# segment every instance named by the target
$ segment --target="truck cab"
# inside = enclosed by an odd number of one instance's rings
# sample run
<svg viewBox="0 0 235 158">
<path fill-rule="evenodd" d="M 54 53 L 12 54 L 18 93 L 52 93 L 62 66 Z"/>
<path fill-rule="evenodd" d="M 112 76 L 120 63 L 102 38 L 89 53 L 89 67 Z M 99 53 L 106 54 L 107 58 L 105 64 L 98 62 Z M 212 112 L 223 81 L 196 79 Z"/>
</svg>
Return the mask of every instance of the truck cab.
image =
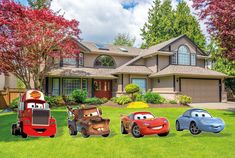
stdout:
<svg viewBox="0 0 235 158">
<path fill-rule="evenodd" d="M 12 134 L 15 135 L 21 135 L 24 139 L 28 136 L 37 136 L 35 137 L 41 136 L 45 136 L 54 137 L 56 134 L 56 121 L 51 115 L 50 109 L 48 104 L 45 101 L 43 93 L 37 90 L 27 90 L 23 95 L 21 99 L 20 97 L 20 103 L 18 107 L 18 119 L 17 123 L 12 125 Z"/>
</svg>

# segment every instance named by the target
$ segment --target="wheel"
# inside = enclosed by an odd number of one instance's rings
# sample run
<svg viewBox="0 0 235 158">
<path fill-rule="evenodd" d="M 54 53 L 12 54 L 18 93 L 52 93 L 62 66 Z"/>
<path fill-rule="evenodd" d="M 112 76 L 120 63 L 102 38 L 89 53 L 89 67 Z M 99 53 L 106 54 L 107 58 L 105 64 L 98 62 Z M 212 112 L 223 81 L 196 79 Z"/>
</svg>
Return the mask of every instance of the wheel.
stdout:
<svg viewBox="0 0 235 158">
<path fill-rule="evenodd" d="M 108 137 L 109 136 L 109 132 L 108 134 L 101 135 L 104 137 Z"/>
<path fill-rule="evenodd" d="M 77 131 L 73 128 L 75 127 L 70 125 L 69 128 L 69 134 L 72 135 L 77 135 Z"/>
<path fill-rule="evenodd" d="M 191 134 L 196 135 L 200 134 L 201 133 L 201 129 L 200 131 L 195 122 L 191 122 L 190 125 L 189 129 L 191 133 Z"/>
<path fill-rule="evenodd" d="M 128 133 L 125 128 L 123 124 L 123 122 L 121 122 L 121 133 L 124 134 L 128 134 Z"/>
<path fill-rule="evenodd" d="M 169 133 L 169 131 L 165 133 L 162 133 L 158 134 L 158 136 L 163 137 L 167 136 Z"/>
<path fill-rule="evenodd" d="M 87 134 L 87 133 L 86 129 L 82 128 L 81 133 L 84 138 L 87 138 L 91 135 Z"/>
<path fill-rule="evenodd" d="M 137 138 L 143 137 L 143 135 L 141 133 L 139 128 L 137 124 L 134 124 L 132 127 L 131 132 L 134 137 Z"/>
<path fill-rule="evenodd" d="M 22 131 L 22 135 L 21 133 L 22 138 L 27 138 L 27 134 Z"/>
<path fill-rule="evenodd" d="M 16 124 L 12 124 L 12 130 L 11 128 L 12 134 L 12 135 L 16 135 L 16 129 L 17 125 Z"/>
<path fill-rule="evenodd" d="M 56 135 L 51 135 L 50 138 L 54 138 L 55 136 Z"/>
<path fill-rule="evenodd" d="M 183 131 L 183 129 L 180 129 L 180 124 L 178 120 L 176 122 L 176 131 Z"/>
</svg>

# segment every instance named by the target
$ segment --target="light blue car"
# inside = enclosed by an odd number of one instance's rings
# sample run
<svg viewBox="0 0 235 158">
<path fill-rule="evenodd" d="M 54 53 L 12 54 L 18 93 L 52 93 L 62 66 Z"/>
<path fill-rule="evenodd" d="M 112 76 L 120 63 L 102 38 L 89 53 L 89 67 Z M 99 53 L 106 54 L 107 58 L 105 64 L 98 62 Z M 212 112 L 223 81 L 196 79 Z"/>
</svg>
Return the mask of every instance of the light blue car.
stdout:
<svg viewBox="0 0 235 158">
<path fill-rule="evenodd" d="M 202 130 L 203 131 L 217 133 L 221 132 L 224 128 L 225 124 L 223 120 L 219 118 L 215 118 L 210 115 L 206 110 L 200 109 L 190 109 L 188 110 L 176 120 L 176 130 L 179 131 L 188 130 L 194 135 L 200 134 Z"/>
</svg>

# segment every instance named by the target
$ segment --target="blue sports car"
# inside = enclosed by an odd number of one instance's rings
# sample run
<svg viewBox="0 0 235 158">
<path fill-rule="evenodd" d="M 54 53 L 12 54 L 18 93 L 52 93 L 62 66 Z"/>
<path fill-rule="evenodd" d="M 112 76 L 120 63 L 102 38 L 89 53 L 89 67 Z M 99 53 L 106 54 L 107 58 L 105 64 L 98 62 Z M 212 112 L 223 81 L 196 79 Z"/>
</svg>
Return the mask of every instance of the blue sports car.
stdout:
<svg viewBox="0 0 235 158">
<path fill-rule="evenodd" d="M 210 115 L 206 110 L 200 109 L 190 109 L 188 110 L 176 120 L 176 130 L 179 131 L 188 130 L 194 135 L 200 134 L 202 130 L 203 131 L 217 133 L 221 132 L 224 128 L 225 124 L 223 120 L 219 118 L 215 118 Z"/>
</svg>

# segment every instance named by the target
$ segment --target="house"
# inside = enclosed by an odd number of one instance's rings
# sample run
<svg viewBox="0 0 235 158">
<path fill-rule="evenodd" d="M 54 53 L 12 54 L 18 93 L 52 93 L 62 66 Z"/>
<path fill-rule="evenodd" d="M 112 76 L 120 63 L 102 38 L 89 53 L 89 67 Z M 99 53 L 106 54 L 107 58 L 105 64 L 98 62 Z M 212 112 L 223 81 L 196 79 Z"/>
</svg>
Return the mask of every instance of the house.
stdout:
<svg viewBox="0 0 235 158">
<path fill-rule="evenodd" d="M 74 58 L 65 58 L 55 62 L 55 67 L 48 74 L 46 78 L 46 92 L 50 95 L 68 95 L 75 89 L 82 89 L 88 91 L 89 96 L 102 98 L 103 97 L 110 98 L 114 96 L 119 96 L 125 93 L 125 86 L 130 83 L 134 83 L 140 86 L 143 91 L 151 91 L 160 93 L 163 96 L 169 99 L 175 99 L 177 95 L 184 94 L 192 97 L 193 102 L 223 102 L 227 100 L 223 81 L 227 77 L 225 74 L 211 70 L 206 67 L 206 60 L 208 59 L 208 55 L 202 50 L 191 40 L 185 35 L 180 36 L 153 46 L 147 49 L 141 49 L 130 47 L 97 44 L 92 42 L 78 42 L 81 52 L 78 59 Z"/>
</svg>

